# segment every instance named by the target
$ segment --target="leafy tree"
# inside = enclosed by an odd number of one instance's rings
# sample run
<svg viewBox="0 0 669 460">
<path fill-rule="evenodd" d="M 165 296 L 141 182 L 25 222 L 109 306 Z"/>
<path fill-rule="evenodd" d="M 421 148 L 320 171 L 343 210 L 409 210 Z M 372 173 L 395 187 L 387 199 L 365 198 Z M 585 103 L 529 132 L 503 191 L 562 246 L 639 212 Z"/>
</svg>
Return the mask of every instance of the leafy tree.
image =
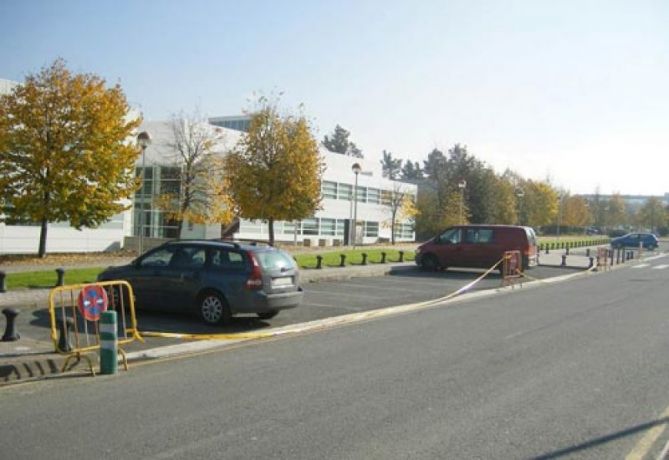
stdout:
<svg viewBox="0 0 669 460">
<path fill-rule="evenodd" d="M 495 183 L 491 188 L 492 193 L 491 196 L 492 201 L 491 218 L 489 222 L 495 224 L 508 224 L 510 225 L 518 223 L 518 209 L 522 208 L 522 200 L 524 196 L 518 196 L 518 192 L 512 183 L 503 176 L 497 176 L 493 174 Z"/>
<path fill-rule="evenodd" d="M 392 157 L 392 153 L 385 150 L 382 151 L 383 159 L 381 160 L 382 170 L 382 175 L 387 178 L 393 180 L 397 179 L 401 171 L 402 159 L 395 159 Z"/>
<path fill-rule="evenodd" d="M 4 212 L 8 219 L 39 222 L 41 226 L 38 253 L 41 258 L 46 254 L 48 222 L 68 221 L 73 228 L 96 227 L 127 207 L 119 201 L 129 198 L 139 185 L 134 176 L 134 165 L 140 151 L 129 140 L 140 123 L 139 119 L 130 120 L 127 116 L 129 108 L 121 86 L 106 88 L 104 79 L 92 74 L 72 74 L 62 59 L 58 59 L 38 73 L 27 76 L 24 83 L 15 87 L 9 94 L 0 97 L 0 196 L 5 204 Z"/>
<path fill-rule="evenodd" d="M 608 200 L 606 215 L 606 221 L 607 225 L 615 227 L 624 225 L 627 223 L 628 219 L 625 201 L 617 192 Z"/>
<path fill-rule="evenodd" d="M 535 227 L 549 225 L 555 222 L 558 214 L 559 197 L 557 192 L 551 185 L 546 182 L 528 180 L 525 185 L 525 193 L 523 199 L 524 203 L 523 208 L 523 224 Z"/>
<path fill-rule="evenodd" d="M 424 178 L 423 172 L 420 166 L 420 162 L 412 162 L 409 160 L 405 160 L 404 164 L 401 169 L 400 179 L 406 181 L 418 181 Z"/>
<path fill-rule="evenodd" d="M 349 140 L 350 132 L 339 125 L 336 125 L 335 129 L 331 137 L 325 135 L 322 142 L 325 147 L 332 152 L 343 154 L 359 158 L 363 158 L 362 152 L 356 145 L 356 144 Z"/>
<path fill-rule="evenodd" d="M 577 196 L 568 196 L 563 197 L 562 206 L 562 224 L 566 226 L 577 227 L 584 227 L 588 225 L 592 222 L 592 217 L 587 202 L 584 198 Z"/>
<path fill-rule="evenodd" d="M 178 229 L 177 235 L 181 235 L 184 220 L 195 223 L 227 223 L 233 218 L 233 206 L 229 197 L 221 186 L 224 175 L 221 146 L 222 136 L 218 130 L 196 116 L 188 117 L 182 114 L 171 119 L 172 142 L 168 145 L 174 150 L 174 165 L 179 168 L 180 188 L 161 194 L 156 201 L 157 207 L 163 210 L 170 219 L 176 220 Z"/>
<path fill-rule="evenodd" d="M 318 151 L 318 145 L 304 116 L 280 116 L 276 104 L 262 97 L 259 101 L 260 108 L 251 115 L 249 131 L 247 135 L 241 138 L 235 150 L 225 158 L 226 180 L 226 190 L 238 207 L 240 215 L 245 218 L 267 220 L 269 225 L 269 242 L 274 245 L 274 221 L 279 220 L 297 220 L 312 216 L 319 206 L 321 193 L 320 186 L 323 164 Z"/>
<path fill-rule="evenodd" d="M 656 231 L 658 227 L 663 227 L 667 225 L 667 214 L 661 199 L 654 197 L 650 197 L 639 210 L 637 217 L 637 221 L 639 225 L 649 228 L 652 232 Z"/>
</svg>

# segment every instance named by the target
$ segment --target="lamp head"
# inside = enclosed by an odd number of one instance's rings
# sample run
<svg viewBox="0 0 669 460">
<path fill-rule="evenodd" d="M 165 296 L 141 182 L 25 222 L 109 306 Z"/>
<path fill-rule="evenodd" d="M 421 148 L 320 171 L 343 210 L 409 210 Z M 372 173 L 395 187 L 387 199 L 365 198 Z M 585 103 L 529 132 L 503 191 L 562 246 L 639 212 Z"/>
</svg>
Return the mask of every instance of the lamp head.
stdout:
<svg viewBox="0 0 669 460">
<path fill-rule="evenodd" d="M 146 131 L 141 131 L 137 136 L 137 141 L 139 145 L 142 149 L 144 149 L 150 145 L 152 140 L 150 134 Z"/>
</svg>

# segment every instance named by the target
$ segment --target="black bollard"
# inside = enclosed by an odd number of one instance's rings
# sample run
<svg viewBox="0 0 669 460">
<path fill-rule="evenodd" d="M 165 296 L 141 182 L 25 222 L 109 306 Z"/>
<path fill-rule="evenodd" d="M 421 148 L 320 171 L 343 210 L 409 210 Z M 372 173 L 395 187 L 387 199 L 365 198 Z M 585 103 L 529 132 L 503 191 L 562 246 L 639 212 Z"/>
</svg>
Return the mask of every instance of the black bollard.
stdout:
<svg viewBox="0 0 669 460">
<path fill-rule="evenodd" d="M 569 255 L 570 251 L 570 247 L 568 245 L 566 248 L 566 255 Z"/>
<path fill-rule="evenodd" d="M 590 248 L 587 248 L 586 251 L 586 257 L 590 257 L 591 252 L 589 251 L 591 251 Z"/>
<path fill-rule="evenodd" d="M 594 257 L 590 256 L 589 257 L 589 264 L 588 268 L 590 269 L 593 268 L 594 264 Z"/>
<path fill-rule="evenodd" d="M 545 249 L 545 254 L 549 254 L 549 244 L 546 244 Z"/>
<path fill-rule="evenodd" d="M 346 255 L 344 254 L 340 254 L 340 267 L 345 267 Z"/>
<path fill-rule="evenodd" d="M 367 253 L 363 253 L 361 254 L 362 258 L 362 262 L 361 265 L 367 265 L 367 257 L 368 257 Z"/>
<path fill-rule="evenodd" d="M 64 285 L 64 281 L 65 269 L 61 267 L 55 269 L 55 270 L 57 274 L 57 279 L 56 286 L 62 286 Z"/>
<path fill-rule="evenodd" d="M 385 264 L 386 262 L 386 252 L 381 252 L 381 259 L 380 263 Z"/>
<path fill-rule="evenodd" d="M 561 266 L 563 267 L 566 267 L 566 260 L 567 256 L 568 255 L 564 254 L 561 256 L 562 258 Z"/>
<path fill-rule="evenodd" d="M 617 249 L 616 254 L 616 264 L 620 264 L 620 259 L 621 249 Z"/>
<path fill-rule="evenodd" d="M 3 293 L 7 291 L 5 277 L 6 279 L 6 276 L 5 272 L 1 271 L 0 272 L 0 293 Z"/>
<path fill-rule="evenodd" d="M 6 327 L 5 332 L 2 338 L 2 342 L 15 341 L 19 340 L 20 336 L 16 328 L 15 320 L 19 313 L 19 310 L 14 308 L 6 308 L 1 311 L 6 316 Z"/>
<path fill-rule="evenodd" d="M 317 255 L 316 257 L 317 261 L 316 269 L 321 269 L 322 267 L 322 261 L 323 257 L 321 255 Z"/>
<path fill-rule="evenodd" d="M 399 258 L 398 262 L 404 262 L 404 251 L 399 251 Z"/>
<path fill-rule="evenodd" d="M 612 267 L 614 264 L 614 252 L 613 250 L 609 250 L 610 264 Z"/>
<path fill-rule="evenodd" d="M 72 345 L 69 336 L 69 332 L 73 330 L 74 326 L 74 319 L 68 316 L 63 322 L 60 318 L 56 320 L 59 332 L 59 338 L 57 348 L 59 348 L 55 351 L 68 352 L 72 351 Z"/>
</svg>

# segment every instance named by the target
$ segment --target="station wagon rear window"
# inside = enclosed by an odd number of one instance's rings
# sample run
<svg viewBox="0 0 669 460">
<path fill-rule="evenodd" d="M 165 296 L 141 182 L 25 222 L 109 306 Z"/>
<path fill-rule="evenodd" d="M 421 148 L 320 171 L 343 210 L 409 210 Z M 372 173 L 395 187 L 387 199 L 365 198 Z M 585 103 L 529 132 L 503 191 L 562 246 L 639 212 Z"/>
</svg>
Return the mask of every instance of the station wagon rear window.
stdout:
<svg viewBox="0 0 669 460">
<path fill-rule="evenodd" d="M 262 267 L 268 270 L 281 270 L 282 268 L 289 269 L 294 268 L 294 263 L 292 259 L 286 254 L 282 252 L 274 251 L 268 251 L 266 252 L 259 252 L 255 254 L 259 262 Z"/>
</svg>

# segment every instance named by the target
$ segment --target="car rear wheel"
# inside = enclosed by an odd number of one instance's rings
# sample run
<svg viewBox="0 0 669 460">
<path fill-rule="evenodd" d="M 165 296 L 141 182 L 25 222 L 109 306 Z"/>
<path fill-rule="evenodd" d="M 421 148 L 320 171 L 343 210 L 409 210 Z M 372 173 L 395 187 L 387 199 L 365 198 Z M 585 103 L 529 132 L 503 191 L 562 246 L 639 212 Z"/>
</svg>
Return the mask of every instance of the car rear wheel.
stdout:
<svg viewBox="0 0 669 460">
<path fill-rule="evenodd" d="M 200 296 L 198 302 L 198 310 L 200 318 L 207 324 L 214 325 L 224 325 L 229 323 L 231 319 L 231 311 L 225 299 L 218 293 L 214 291 L 207 291 Z"/>
<path fill-rule="evenodd" d="M 439 268 L 439 264 L 438 260 L 436 256 L 432 254 L 427 254 L 423 256 L 421 265 L 423 270 L 428 271 L 437 271 Z"/>
<path fill-rule="evenodd" d="M 269 310 L 271 311 L 257 313 L 258 318 L 265 320 L 267 320 L 273 318 L 278 315 L 279 311 L 277 310 Z"/>
</svg>

